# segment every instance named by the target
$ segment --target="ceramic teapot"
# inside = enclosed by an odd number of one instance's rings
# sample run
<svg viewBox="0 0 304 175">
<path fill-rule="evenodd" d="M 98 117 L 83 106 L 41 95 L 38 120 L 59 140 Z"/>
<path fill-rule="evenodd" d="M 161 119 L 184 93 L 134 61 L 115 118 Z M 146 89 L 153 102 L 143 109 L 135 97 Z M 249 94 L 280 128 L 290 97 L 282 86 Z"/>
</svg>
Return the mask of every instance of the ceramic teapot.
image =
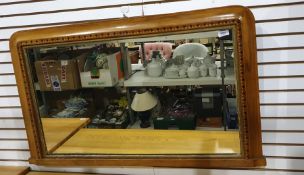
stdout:
<svg viewBox="0 0 304 175">
<path fill-rule="evenodd" d="M 147 66 L 147 72 L 148 76 L 154 77 L 158 77 L 162 75 L 162 65 L 160 61 L 156 61 L 155 57 L 154 59 L 153 57 L 152 60 Z"/>
<path fill-rule="evenodd" d="M 190 67 L 187 69 L 187 73 L 189 78 L 198 78 L 199 76 L 199 71 L 198 66 L 197 68 L 193 62 Z"/>
</svg>

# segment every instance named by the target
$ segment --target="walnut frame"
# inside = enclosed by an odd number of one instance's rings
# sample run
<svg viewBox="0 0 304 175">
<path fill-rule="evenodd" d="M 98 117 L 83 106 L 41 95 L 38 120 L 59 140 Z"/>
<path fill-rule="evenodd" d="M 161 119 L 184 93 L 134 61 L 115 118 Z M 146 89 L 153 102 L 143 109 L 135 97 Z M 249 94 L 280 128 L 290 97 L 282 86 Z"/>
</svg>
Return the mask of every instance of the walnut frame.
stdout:
<svg viewBox="0 0 304 175">
<path fill-rule="evenodd" d="M 260 115 L 259 102 L 257 64 L 255 25 L 255 20 L 250 10 L 241 6 L 229 6 L 217 8 L 170 14 L 100 21 L 40 29 L 22 31 L 14 33 L 10 40 L 10 46 L 22 109 L 29 142 L 30 150 L 31 154 L 30 163 L 41 165 L 62 166 L 141 166 L 174 167 L 225 168 L 264 166 L 266 162 L 262 152 Z M 202 29 L 213 29 L 221 27 L 233 27 L 236 32 L 238 63 L 238 89 L 240 93 L 239 100 L 239 109 L 242 117 L 240 121 L 240 136 L 242 152 L 240 157 L 215 156 L 211 157 L 192 156 L 192 157 L 180 155 L 174 156 L 145 156 L 141 155 L 128 157 L 123 155 L 119 156 L 87 155 L 83 156 L 75 155 L 68 156 L 64 155 L 47 155 L 44 145 L 44 141 L 41 129 L 41 124 L 32 98 L 33 89 L 30 78 L 27 74 L 27 70 L 25 56 L 25 48 L 33 46 L 42 45 L 69 43 L 84 41 L 104 40 L 117 38 L 132 37 L 178 32 L 187 30 L 192 31 Z"/>
</svg>

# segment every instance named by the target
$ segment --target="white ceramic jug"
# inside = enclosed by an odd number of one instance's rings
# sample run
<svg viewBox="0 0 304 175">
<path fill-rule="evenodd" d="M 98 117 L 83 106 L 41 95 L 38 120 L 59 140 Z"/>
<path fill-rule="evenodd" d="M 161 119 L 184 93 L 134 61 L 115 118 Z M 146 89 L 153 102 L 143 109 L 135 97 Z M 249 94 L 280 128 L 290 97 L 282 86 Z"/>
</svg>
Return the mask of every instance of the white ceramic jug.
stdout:
<svg viewBox="0 0 304 175">
<path fill-rule="evenodd" d="M 147 66 L 147 72 L 148 76 L 154 77 L 158 77 L 162 75 L 162 67 L 161 63 L 154 58 L 152 58 L 152 60 Z"/>
</svg>

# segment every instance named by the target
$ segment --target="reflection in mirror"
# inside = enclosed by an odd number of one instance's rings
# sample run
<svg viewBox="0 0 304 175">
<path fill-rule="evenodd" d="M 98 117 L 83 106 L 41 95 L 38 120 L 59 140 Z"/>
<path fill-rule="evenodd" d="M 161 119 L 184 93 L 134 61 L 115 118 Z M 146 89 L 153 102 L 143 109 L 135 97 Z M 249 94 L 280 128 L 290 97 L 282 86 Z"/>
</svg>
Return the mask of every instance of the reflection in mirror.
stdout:
<svg viewBox="0 0 304 175">
<path fill-rule="evenodd" d="M 234 37 L 232 28 L 223 30 L 205 31 L 191 33 L 177 33 L 159 36 L 152 36 L 141 38 L 130 38 L 106 41 L 85 42 L 61 45 L 51 45 L 32 48 L 27 48 L 27 61 L 35 89 L 35 97 L 41 120 L 47 150 L 49 154 L 172 154 L 195 154 L 205 155 L 226 154 L 240 156 L 241 152 L 240 147 L 237 96 L 236 59 Z"/>
</svg>

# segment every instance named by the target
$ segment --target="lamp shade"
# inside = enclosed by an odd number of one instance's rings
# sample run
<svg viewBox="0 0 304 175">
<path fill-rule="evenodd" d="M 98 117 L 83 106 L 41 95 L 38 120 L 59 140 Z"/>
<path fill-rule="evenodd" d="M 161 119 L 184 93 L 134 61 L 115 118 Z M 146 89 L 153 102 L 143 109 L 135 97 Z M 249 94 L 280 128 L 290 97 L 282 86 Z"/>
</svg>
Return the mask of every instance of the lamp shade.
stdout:
<svg viewBox="0 0 304 175">
<path fill-rule="evenodd" d="M 140 112 L 149 110 L 156 106 L 157 102 L 157 101 L 156 97 L 152 95 L 149 91 L 146 91 L 142 93 L 136 93 L 134 97 L 132 102 L 131 107 L 134 111 Z"/>
</svg>

